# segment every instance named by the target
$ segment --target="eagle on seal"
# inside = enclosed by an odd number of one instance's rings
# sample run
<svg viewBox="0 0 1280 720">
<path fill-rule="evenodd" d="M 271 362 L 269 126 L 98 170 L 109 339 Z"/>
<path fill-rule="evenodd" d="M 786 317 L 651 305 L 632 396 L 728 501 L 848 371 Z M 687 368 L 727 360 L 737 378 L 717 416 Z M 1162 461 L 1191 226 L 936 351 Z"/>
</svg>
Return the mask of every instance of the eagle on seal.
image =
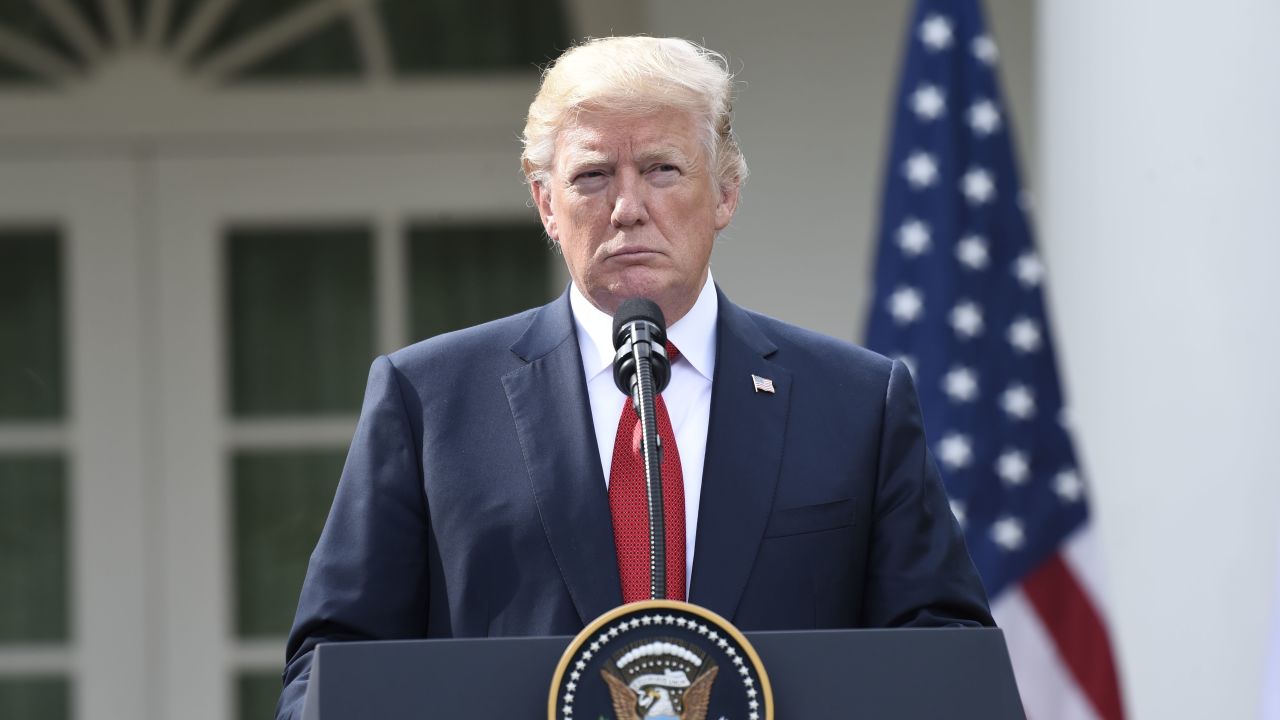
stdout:
<svg viewBox="0 0 1280 720">
<path fill-rule="evenodd" d="M 614 673 L 602 669 L 601 673 L 609 688 L 614 709 L 618 720 L 705 720 L 707 714 L 712 685 L 719 669 L 713 666 L 700 673 L 691 683 L 683 672 L 669 670 L 662 675 L 647 675 L 634 681 L 629 685 Z M 683 708 L 681 713 L 676 710 L 677 702 Z"/>
</svg>

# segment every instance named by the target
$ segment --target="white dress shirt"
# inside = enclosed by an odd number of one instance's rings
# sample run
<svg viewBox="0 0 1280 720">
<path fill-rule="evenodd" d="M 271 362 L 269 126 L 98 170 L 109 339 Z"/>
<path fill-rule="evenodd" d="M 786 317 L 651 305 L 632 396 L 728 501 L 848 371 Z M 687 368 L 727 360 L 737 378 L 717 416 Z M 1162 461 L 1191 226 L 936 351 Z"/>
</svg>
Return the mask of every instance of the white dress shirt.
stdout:
<svg viewBox="0 0 1280 720">
<path fill-rule="evenodd" d="M 667 329 L 668 340 L 679 350 L 679 358 L 672 365 L 670 384 L 662 394 L 670 417 L 680 458 L 684 487 L 686 538 L 686 596 L 692 576 L 696 531 L 709 419 L 712 384 L 716 355 L 717 294 L 709 272 L 708 277 L 694 305 L 686 315 Z M 574 284 L 569 292 L 591 408 L 591 413 L 604 476 L 608 484 L 618 423 L 627 397 L 614 384 L 612 369 L 615 352 L 611 337 L 613 319 L 590 303 Z"/>
</svg>

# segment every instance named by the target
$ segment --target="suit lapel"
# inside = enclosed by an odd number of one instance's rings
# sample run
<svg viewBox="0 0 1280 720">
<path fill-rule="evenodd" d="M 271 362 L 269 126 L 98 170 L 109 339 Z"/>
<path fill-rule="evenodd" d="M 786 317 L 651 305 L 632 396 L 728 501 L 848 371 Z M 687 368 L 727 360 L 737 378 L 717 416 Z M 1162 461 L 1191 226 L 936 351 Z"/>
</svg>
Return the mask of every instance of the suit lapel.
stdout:
<svg viewBox="0 0 1280 720">
<path fill-rule="evenodd" d="M 569 300 L 567 293 L 538 311 L 525 334 L 510 349 L 528 363 L 502 378 L 546 536 L 576 609 L 584 624 L 622 602 L 609 506 Z"/>
<path fill-rule="evenodd" d="M 752 568 L 770 513 L 778 479 L 790 397 L 791 373 L 766 358 L 777 349 L 745 311 L 730 302 L 720 293 L 716 361 L 690 593 L 690 600 L 732 620 Z M 751 375 L 773 380 L 775 394 L 754 391 Z"/>
</svg>

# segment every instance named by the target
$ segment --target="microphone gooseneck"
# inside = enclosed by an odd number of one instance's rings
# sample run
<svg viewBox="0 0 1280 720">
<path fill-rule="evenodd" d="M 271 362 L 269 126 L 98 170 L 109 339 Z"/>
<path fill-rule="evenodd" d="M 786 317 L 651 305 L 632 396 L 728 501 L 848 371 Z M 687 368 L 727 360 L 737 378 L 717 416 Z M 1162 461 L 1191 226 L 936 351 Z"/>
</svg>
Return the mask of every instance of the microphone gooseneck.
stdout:
<svg viewBox="0 0 1280 720">
<path fill-rule="evenodd" d="M 650 596 L 654 599 L 664 599 L 666 594 L 666 564 L 665 529 L 661 472 L 661 453 L 656 420 L 656 398 L 670 380 L 670 363 L 666 354 L 666 326 L 662 311 L 653 301 L 643 298 L 625 300 L 614 315 L 613 340 L 616 351 L 614 363 L 614 380 L 619 390 L 631 398 L 642 428 L 642 450 L 644 462 L 649 523 L 650 570 Z"/>
</svg>

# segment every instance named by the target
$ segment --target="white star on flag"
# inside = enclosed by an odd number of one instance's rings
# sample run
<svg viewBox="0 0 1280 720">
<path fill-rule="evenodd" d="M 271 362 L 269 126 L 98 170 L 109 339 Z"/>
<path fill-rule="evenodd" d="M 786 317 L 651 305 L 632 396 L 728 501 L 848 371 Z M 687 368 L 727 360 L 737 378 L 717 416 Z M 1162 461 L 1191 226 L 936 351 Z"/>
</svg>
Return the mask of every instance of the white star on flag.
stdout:
<svg viewBox="0 0 1280 720">
<path fill-rule="evenodd" d="M 1005 483 L 1011 486 L 1023 485 L 1029 477 L 1030 466 L 1026 453 L 1018 450 L 1008 449 L 1001 453 L 996 462 L 996 473 Z"/>
<path fill-rule="evenodd" d="M 967 116 L 969 125 L 973 133 L 979 137 L 989 136 L 996 132 L 1001 126 L 1001 115 L 995 103 L 988 99 L 983 99 L 973 103 L 969 108 Z"/>
<path fill-rule="evenodd" d="M 1000 403 L 1003 410 L 1011 417 L 1018 420 L 1027 420 L 1034 416 L 1036 408 L 1034 395 L 1029 387 L 1022 384 L 1013 384 L 1007 388 L 1001 396 Z"/>
<path fill-rule="evenodd" d="M 922 84 L 911 94 L 910 101 L 912 110 L 920 121 L 927 122 L 937 119 L 945 113 L 946 106 L 944 93 L 935 85 L 929 84 Z"/>
<path fill-rule="evenodd" d="M 966 525 L 966 510 L 965 505 L 962 501 L 952 500 L 950 502 L 951 511 L 953 515 L 962 528 Z"/>
<path fill-rule="evenodd" d="M 929 250 L 931 244 L 930 229 L 927 223 L 913 218 L 907 218 L 899 228 L 897 233 L 898 245 L 908 257 L 916 257 Z"/>
<path fill-rule="evenodd" d="M 1019 549 L 1025 541 L 1025 536 L 1022 523 L 1015 518 L 1007 516 L 998 520 L 992 525 L 991 534 L 993 541 L 1002 548 L 1008 551 L 1013 551 Z"/>
<path fill-rule="evenodd" d="M 993 65 L 998 59 L 999 55 L 997 45 L 989 35 L 984 34 L 975 37 L 971 43 L 971 50 L 975 58 L 988 66 Z"/>
<path fill-rule="evenodd" d="M 982 310 L 976 303 L 969 301 L 962 301 L 953 308 L 950 315 L 950 322 L 957 335 L 964 339 L 974 338 L 983 332 L 983 323 Z"/>
<path fill-rule="evenodd" d="M 1037 254 L 1031 250 L 1019 256 L 1015 261 L 1013 271 L 1015 275 L 1024 288 L 1029 289 L 1037 287 L 1043 279 L 1045 272 L 1044 266 Z"/>
<path fill-rule="evenodd" d="M 903 286 L 896 289 L 889 298 L 889 311 L 899 325 L 913 322 L 921 316 L 924 308 L 922 295 L 917 289 L 907 286 Z"/>
<path fill-rule="evenodd" d="M 1037 323 L 1031 318 L 1022 316 L 1015 319 L 1008 328 L 1007 339 L 1014 349 L 1024 354 L 1037 351 L 1041 347 L 1042 341 L 1041 332 Z"/>
<path fill-rule="evenodd" d="M 957 244 L 956 256 L 963 265 L 974 270 L 982 270 L 986 268 L 989 262 L 989 252 L 987 240 L 981 236 L 974 234 L 963 237 Z"/>
<path fill-rule="evenodd" d="M 979 390 L 976 373 L 972 369 L 964 367 L 954 367 L 947 372 L 943 379 L 944 392 L 955 402 L 968 402 L 976 399 Z"/>
<path fill-rule="evenodd" d="M 1054 480 L 1054 491 L 1064 502 L 1071 503 L 1080 501 L 1084 495 L 1084 484 L 1078 473 L 1072 468 L 1067 468 L 1058 473 Z"/>
<path fill-rule="evenodd" d="M 938 454 L 942 462 L 950 469 L 956 469 L 968 466 L 972 458 L 971 441 L 963 434 L 951 433 L 942 438 L 939 443 Z"/>
<path fill-rule="evenodd" d="M 919 37 L 923 44 L 931 51 L 937 51 L 949 48 L 953 41 L 953 31 L 951 22 L 945 17 L 937 14 L 932 14 L 925 18 L 919 28 Z"/>
<path fill-rule="evenodd" d="M 903 173 L 913 188 L 918 190 L 931 186 L 937 181 L 939 170 L 936 162 L 932 155 L 923 151 L 916 151 L 911 154 L 903 165 Z"/>
<path fill-rule="evenodd" d="M 978 167 L 969 169 L 961 179 L 961 189 L 970 205 L 981 205 L 989 202 L 995 198 L 996 190 L 994 178 L 988 170 Z"/>
</svg>

